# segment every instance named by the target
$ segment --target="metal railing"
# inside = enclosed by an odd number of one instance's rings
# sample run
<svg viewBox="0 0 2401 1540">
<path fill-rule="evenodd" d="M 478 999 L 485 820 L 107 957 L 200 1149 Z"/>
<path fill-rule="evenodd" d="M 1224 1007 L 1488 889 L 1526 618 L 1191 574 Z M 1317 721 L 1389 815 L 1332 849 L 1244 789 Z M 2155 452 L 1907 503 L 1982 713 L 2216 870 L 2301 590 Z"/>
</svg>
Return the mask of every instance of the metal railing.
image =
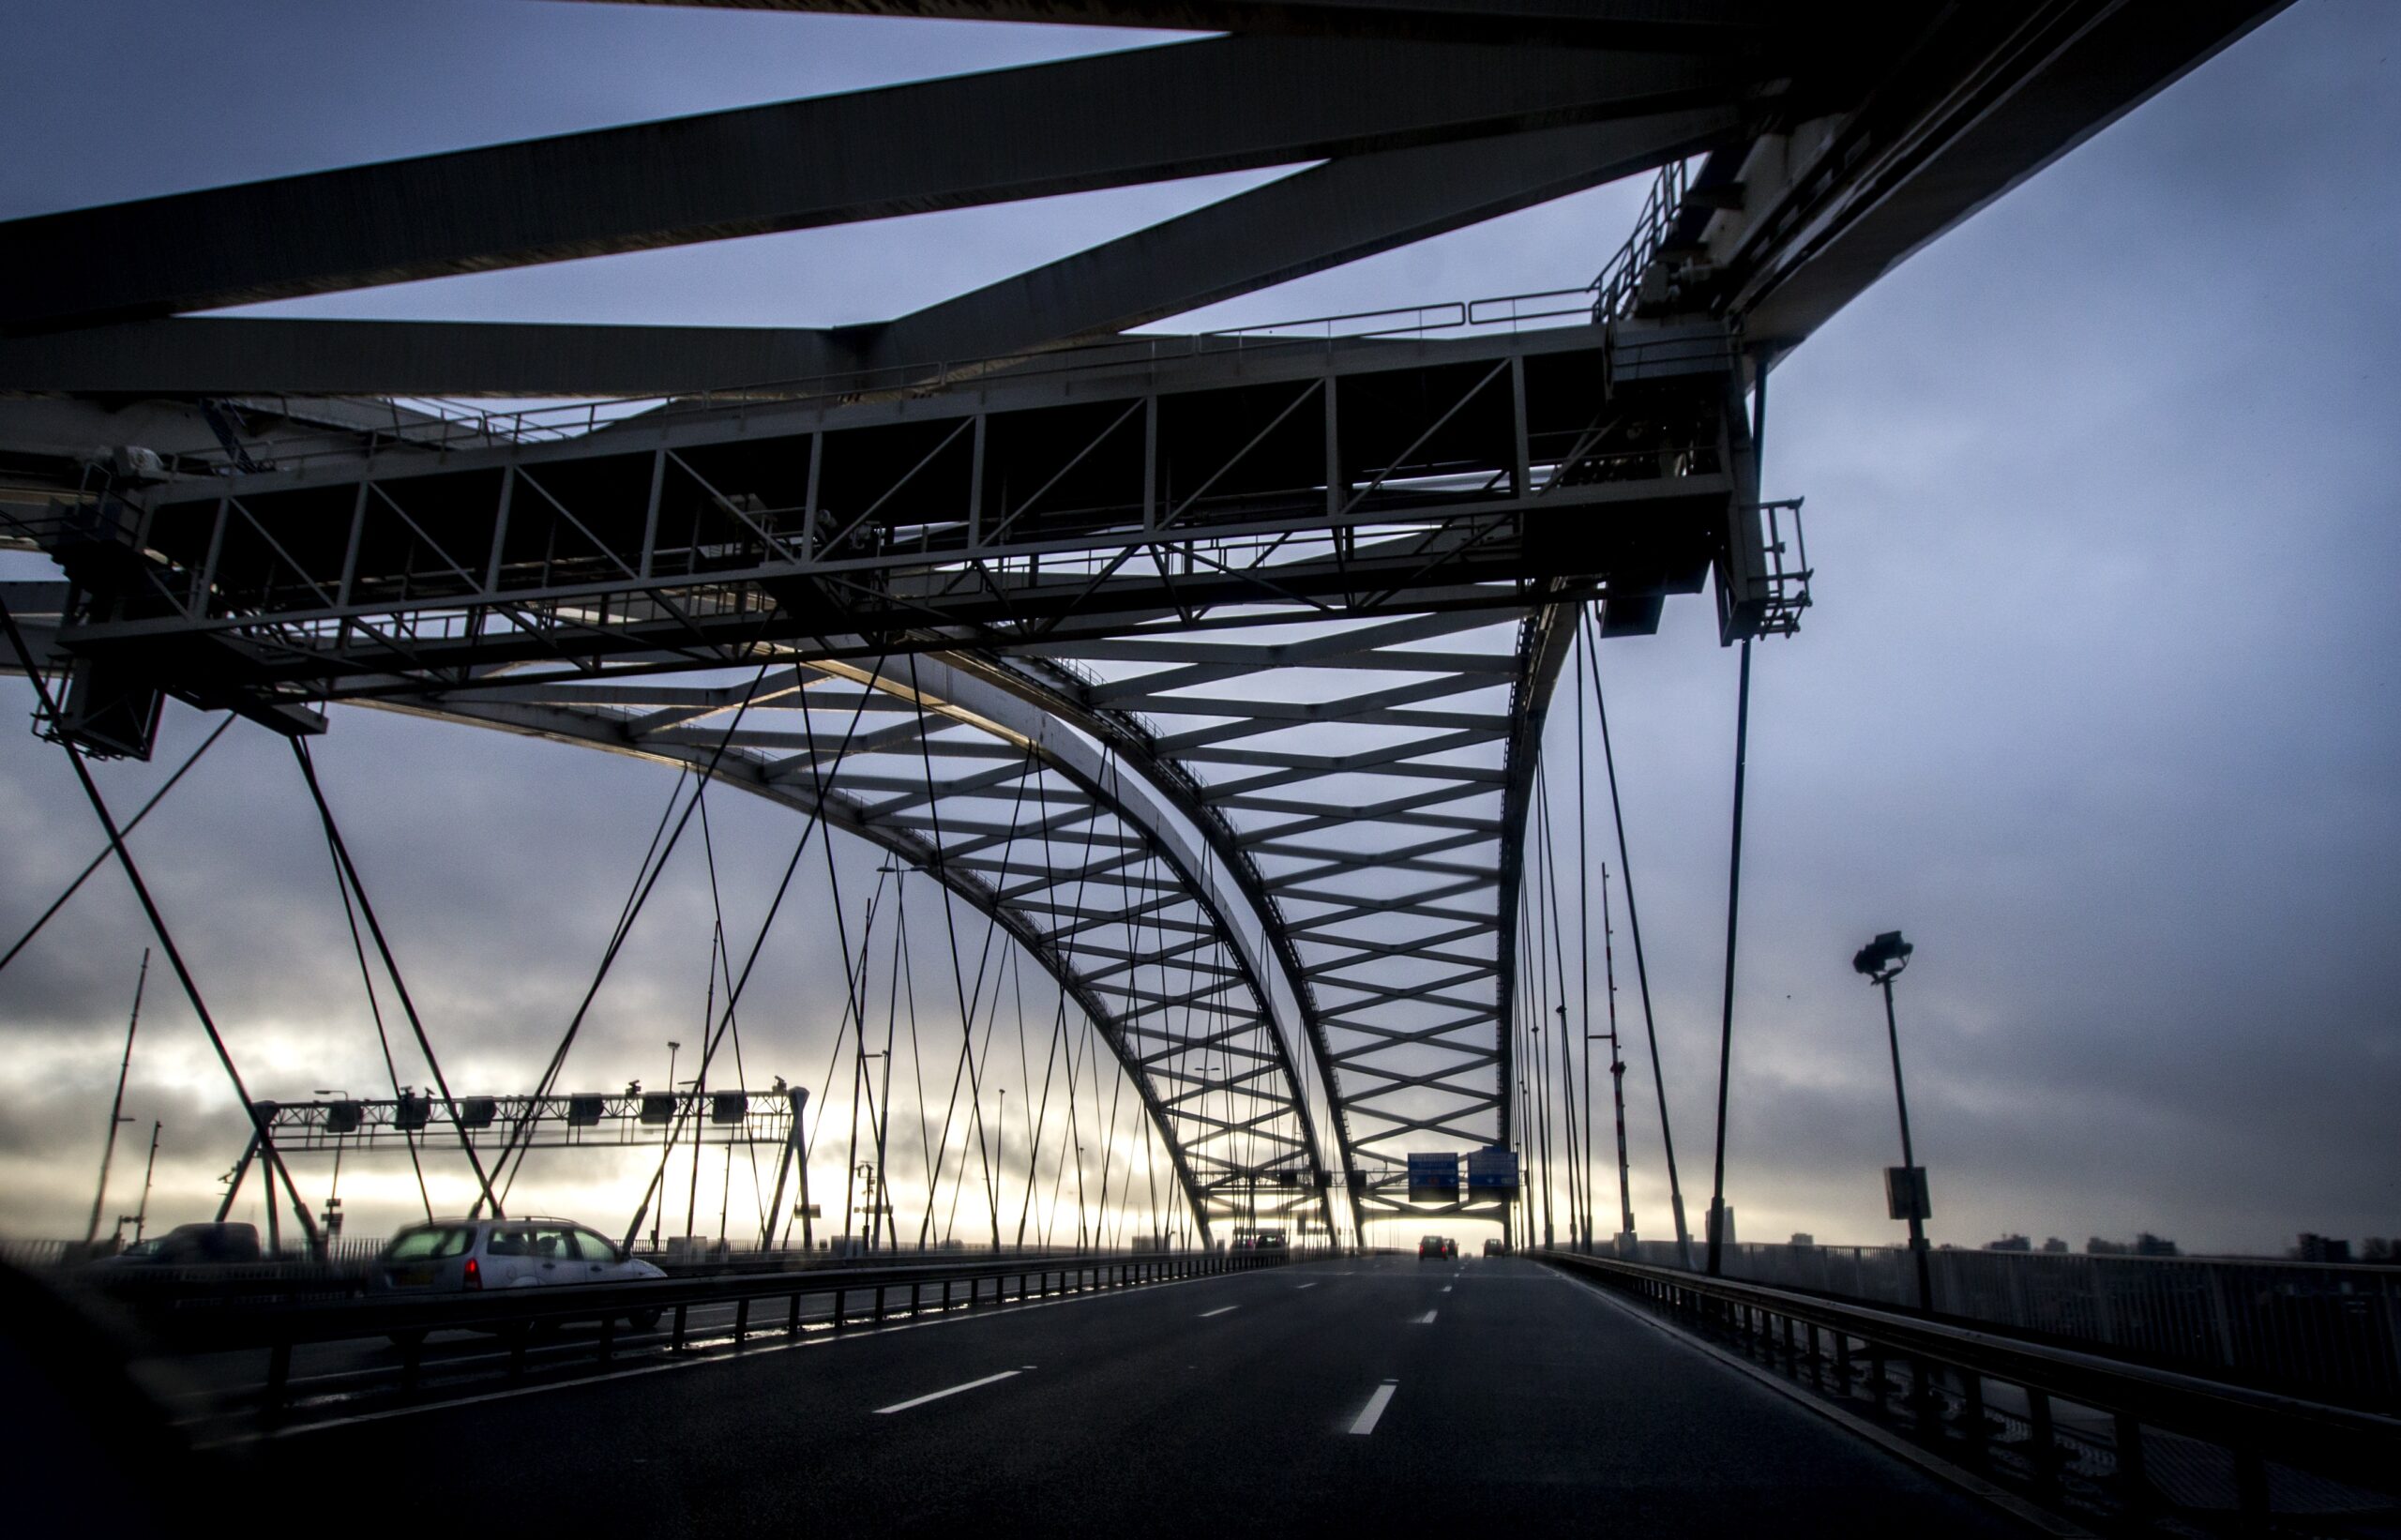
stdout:
<svg viewBox="0 0 2401 1540">
<path fill-rule="evenodd" d="M 2231 1259 L 1938 1249 L 1929 1255 L 1935 1313 L 2288 1392 L 2384 1410 L 2401 1410 L 2401 1268 Z M 1725 1246 L 1721 1267 L 1729 1278 L 1906 1307 L 1915 1303 L 1913 1273 L 1906 1248 L 1748 1243 Z M 1633 1260 L 1672 1269 L 1678 1258 L 1673 1243 L 1643 1242 Z"/>
<path fill-rule="evenodd" d="M 2401 1420 L 1893 1311 L 1676 1269 L 1552 1250 L 1535 1257 L 1649 1305 L 1705 1336 L 1714 1336 L 1789 1379 L 1888 1423 L 1980 1470 L 2021 1481 L 2038 1491 L 2054 1491 L 2076 1452 L 2060 1427 L 2061 1401 L 2101 1414 L 2110 1428 L 2107 1495 L 2124 1510 L 2148 1514 L 2164 1499 L 2147 1472 L 2147 1433 L 2172 1435 L 2215 1446 L 2231 1458 L 2237 1507 L 2256 1520 L 2269 1510 L 2271 1463 L 2378 1493 L 2401 1492 Z M 1993 1415 L 1996 1386 L 2023 1408 L 2023 1416 Z"/>
<path fill-rule="evenodd" d="M 1684 198 L 1686 172 L 1684 160 L 1673 160 L 1663 166 L 1654 182 L 1631 234 L 1600 271 L 1590 289 L 1596 296 L 1590 311 L 1595 320 L 1622 319 L 1632 312 L 1643 279 L 1664 245 L 1669 228 L 1681 209 Z"/>
</svg>

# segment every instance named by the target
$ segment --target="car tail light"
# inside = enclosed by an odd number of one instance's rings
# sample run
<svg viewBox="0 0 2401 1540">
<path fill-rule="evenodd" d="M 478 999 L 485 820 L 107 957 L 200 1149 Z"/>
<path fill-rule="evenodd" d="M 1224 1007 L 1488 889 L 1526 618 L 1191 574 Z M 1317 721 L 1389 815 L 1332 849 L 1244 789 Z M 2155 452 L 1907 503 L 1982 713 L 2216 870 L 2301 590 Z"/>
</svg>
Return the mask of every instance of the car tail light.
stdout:
<svg viewBox="0 0 2401 1540">
<path fill-rule="evenodd" d="M 471 1257 L 464 1262 L 463 1287 L 468 1290 L 480 1290 L 481 1284 L 479 1263 L 478 1260 Z"/>
</svg>

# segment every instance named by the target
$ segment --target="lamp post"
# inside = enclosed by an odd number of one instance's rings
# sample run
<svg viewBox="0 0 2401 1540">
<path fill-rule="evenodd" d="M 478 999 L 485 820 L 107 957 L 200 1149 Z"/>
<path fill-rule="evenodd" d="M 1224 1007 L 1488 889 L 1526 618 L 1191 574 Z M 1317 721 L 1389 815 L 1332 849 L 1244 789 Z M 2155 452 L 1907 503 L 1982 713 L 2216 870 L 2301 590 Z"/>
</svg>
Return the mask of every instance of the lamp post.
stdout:
<svg viewBox="0 0 2401 1540">
<path fill-rule="evenodd" d="M 663 1215 L 667 1200 L 664 1194 L 664 1181 L 666 1162 L 672 1155 L 674 1134 L 673 1095 L 676 1089 L 675 1070 L 676 1057 L 680 1050 L 680 1040 L 668 1040 L 671 1054 L 670 1072 L 667 1081 L 669 1099 L 669 1112 L 664 1124 L 662 1162 L 660 1173 L 661 1192 L 658 1209 L 654 1215 L 651 1243 L 654 1253 L 659 1248 Z"/>
<path fill-rule="evenodd" d="M 1924 1173 L 1914 1160 L 1898 1047 L 1892 982 L 1906 967 L 1914 948 L 1896 931 L 1882 933 L 1853 956 L 1853 969 L 1881 989 L 1885 1006 L 1904 1164 L 1897 1173 L 1887 1172 L 1888 1206 L 1894 1216 L 1907 1218 L 1921 1311 L 1932 1311 L 1929 1252 L 1923 1224 L 1930 1210 Z"/>
</svg>

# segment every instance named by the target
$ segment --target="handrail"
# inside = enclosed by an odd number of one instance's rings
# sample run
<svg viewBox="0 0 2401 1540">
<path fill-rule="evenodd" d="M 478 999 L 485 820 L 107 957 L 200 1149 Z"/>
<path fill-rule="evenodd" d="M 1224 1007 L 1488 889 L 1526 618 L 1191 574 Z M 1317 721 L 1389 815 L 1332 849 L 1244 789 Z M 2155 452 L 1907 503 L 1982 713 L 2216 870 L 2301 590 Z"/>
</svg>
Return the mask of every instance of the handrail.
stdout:
<svg viewBox="0 0 2401 1540">
<path fill-rule="evenodd" d="M 1642 278 L 1664 246 L 1668 229 L 1682 208 L 1685 189 L 1684 161 L 1678 159 L 1663 164 L 1650 189 L 1634 229 L 1589 287 L 1597 296 L 1592 312 L 1596 321 L 1624 318 L 1630 312 Z"/>
<path fill-rule="evenodd" d="M 2239 1467 L 2265 1458 L 2386 1492 L 2401 1485 L 2401 1420 L 2007 1336 L 1927 1318 L 1654 1265 L 1551 1250 L 1531 1254 L 1565 1271 L 1585 1273 L 1682 1313 L 1713 1316 L 1774 1346 L 1779 1327 L 1789 1353 L 1794 1324 L 1810 1330 L 1809 1365 L 1823 1367 L 1815 1338 L 1820 1330 L 1835 1334 L 1835 1357 L 1847 1389 L 1852 1339 L 1877 1360 L 1896 1356 L 2018 1386 L 2042 1407 L 2036 1426 L 2048 1426 L 2047 1397 L 2055 1397 L 2110 1414 L 2118 1421 L 2121 1470 L 2140 1473 L 2139 1429 L 2148 1426 L 2221 1445 L 2234 1452 Z M 1967 1399 L 1979 1412 L 1970 1437 L 1981 1437 L 1981 1381 L 1972 1384 Z M 2264 1480 L 2237 1482 L 2264 1502 Z"/>
</svg>

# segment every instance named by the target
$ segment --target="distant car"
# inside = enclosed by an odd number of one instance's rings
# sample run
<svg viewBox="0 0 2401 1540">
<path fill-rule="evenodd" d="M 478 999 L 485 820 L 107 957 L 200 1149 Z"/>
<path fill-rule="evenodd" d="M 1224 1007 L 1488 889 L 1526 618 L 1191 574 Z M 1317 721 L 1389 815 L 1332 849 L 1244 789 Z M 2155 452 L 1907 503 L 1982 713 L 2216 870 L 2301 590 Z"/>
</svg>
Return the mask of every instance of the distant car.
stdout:
<svg viewBox="0 0 2401 1540">
<path fill-rule="evenodd" d="M 1487 1238 L 1483 1244 L 1483 1255 L 1488 1257 L 1506 1256 L 1508 1249 L 1506 1243 L 1497 1238 Z"/>
<path fill-rule="evenodd" d="M 1252 1247 L 1255 1252 L 1279 1258 L 1289 1257 L 1289 1247 L 1286 1234 L 1279 1230 L 1269 1230 L 1257 1233 Z"/>
<path fill-rule="evenodd" d="M 1450 1254 L 1451 1243 L 1444 1237 L 1437 1235 L 1426 1235 L 1420 1239 L 1417 1255 L 1420 1260 L 1430 1258 L 1440 1260 Z"/>
<path fill-rule="evenodd" d="M 378 1256 L 370 1270 L 370 1291 L 383 1295 L 438 1294 L 567 1285 L 618 1283 L 666 1277 L 661 1268 L 629 1256 L 598 1232 L 567 1220 L 537 1217 L 519 1219 L 449 1219 L 413 1226 L 398 1233 Z M 655 1326 L 660 1312 L 655 1308 L 631 1312 L 626 1318 L 637 1331 Z"/>
<path fill-rule="evenodd" d="M 257 1229 L 249 1223 L 193 1223 L 177 1226 L 166 1233 L 133 1243 L 112 1256 L 98 1258 L 87 1265 L 90 1270 L 113 1276 L 151 1268 L 174 1268 L 261 1262 L 263 1256 Z"/>
</svg>

